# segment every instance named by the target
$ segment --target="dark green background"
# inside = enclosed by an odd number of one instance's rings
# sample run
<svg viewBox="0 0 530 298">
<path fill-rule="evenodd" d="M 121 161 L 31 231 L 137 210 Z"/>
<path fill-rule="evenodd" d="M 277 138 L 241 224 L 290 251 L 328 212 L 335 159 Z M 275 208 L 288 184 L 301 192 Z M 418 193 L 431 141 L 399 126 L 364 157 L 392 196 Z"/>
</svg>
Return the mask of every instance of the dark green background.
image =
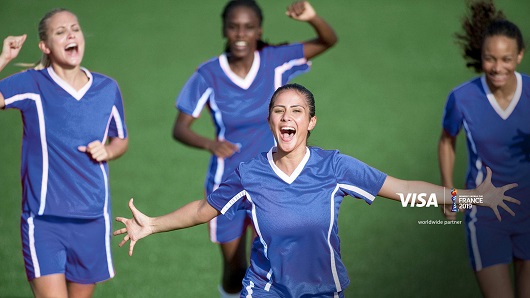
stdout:
<svg viewBox="0 0 530 298">
<path fill-rule="evenodd" d="M 336 148 L 396 177 L 440 183 L 437 162 L 437 142 L 441 131 L 440 122 L 446 97 L 452 88 L 476 75 L 466 67 L 453 37 L 465 8 L 465 1 L 321 0 L 311 2 L 318 13 L 334 27 L 339 37 L 336 47 L 314 60 L 312 71 L 294 80 L 314 91 L 317 102 L 318 124 L 310 139 L 310 144 L 330 149 Z M 220 13 L 225 1 L 214 0 L 194 1 L 47 1 L 1 0 L 0 5 L 0 37 L 29 33 L 29 38 L 16 62 L 34 62 L 40 57 L 36 26 L 44 13 L 54 7 L 65 7 L 77 13 L 85 35 L 86 49 L 83 65 L 92 71 L 103 73 L 117 79 L 123 93 L 130 141 L 129 151 L 121 159 L 111 162 L 111 185 L 114 215 L 130 216 L 126 202 L 133 196 L 138 208 L 151 216 L 164 214 L 189 201 L 203 197 L 203 183 L 209 155 L 205 151 L 193 150 L 172 140 L 171 131 L 176 112 L 173 104 L 181 87 L 199 64 L 219 54 L 225 44 L 221 37 Z M 402 208 L 401 204 L 378 198 L 371 207 L 351 198 L 341 206 L 340 229 L 343 259 L 349 271 L 351 285 L 346 291 L 346 297 L 475 297 L 480 295 L 467 260 L 463 226 L 418 225 L 417 221 L 443 219 L 438 208 Z M 217 246 L 208 242 L 207 229 L 204 225 L 186 230 L 152 236 L 136 245 L 134 257 L 128 257 L 126 248 L 117 248 L 121 237 L 112 241 L 116 278 L 97 286 L 95 297 L 216 297 L 220 274 L 220 256 Z M 21 189 L 19 175 L 22 122 L 17 111 L 7 111 L 0 114 L 0 297 L 27 297 L 32 295 L 25 278 L 19 232 Z M 272 43 L 302 41 L 315 36 L 310 26 L 287 18 L 283 12 L 290 1 L 260 1 L 265 16 L 264 38 Z M 496 2 L 522 30 L 525 37 L 530 37 L 530 3 L 526 0 L 504 0 Z M 463 136 L 459 140 L 455 180 L 461 188 L 467 159 Z M 203 117 L 195 127 L 205 135 L 213 135 L 209 117 Z M 518 70 L 524 73 L 530 73 L 530 58 L 526 58 Z M 22 69 L 10 64 L 0 76 L 4 77 Z"/>
</svg>

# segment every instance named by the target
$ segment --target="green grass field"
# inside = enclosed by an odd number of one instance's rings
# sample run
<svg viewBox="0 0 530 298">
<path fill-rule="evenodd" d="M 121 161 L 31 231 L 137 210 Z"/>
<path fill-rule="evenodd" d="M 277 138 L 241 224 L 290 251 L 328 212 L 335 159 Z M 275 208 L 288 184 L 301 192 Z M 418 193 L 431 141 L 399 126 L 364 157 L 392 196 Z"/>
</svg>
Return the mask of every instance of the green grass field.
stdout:
<svg viewBox="0 0 530 298">
<path fill-rule="evenodd" d="M 312 71 L 294 80 L 314 91 L 317 103 L 318 124 L 310 139 L 311 145 L 340 150 L 396 177 L 440 183 L 437 162 L 437 144 L 445 99 L 451 89 L 476 75 L 465 67 L 453 37 L 465 8 L 464 1 L 314 0 L 312 5 L 335 29 L 340 39 L 336 47 L 314 60 Z M 120 85 L 124 98 L 130 142 L 128 154 L 110 164 L 113 215 L 130 216 L 126 202 L 133 196 L 138 208 L 150 215 L 164 214 L 189 201 L 201 198 L 208 154 L 179 144 L 170 137 L 176 112 L 174 101 L 181 87 L 199 64 L 221 52 L 224 42 L 221 37 L 220 13 L 225 1 L 214 0 L 196 1 L 49 1 L 2 0 L 0 4 L 0 37 L 28 33 L 29 37 L 17 62 L 34 62 L 40 57 L 36 29 L 39 20 L 44 13 L 54 7 L 67 7 L 78 15 L 85 34 L 87 47 L 83 64 L 88 69 L 114 77 Z M 344 201 L 341 212 L 340 229 L 342 252 L 352 283 L 346 291 L 346 297 L 476 297 L 480 294 L 467 260 L 463 225 L 419 225 L 418 220 L 444 219 L 437 208 L 402 208 L 401 204 L 378 198 L 371 207 L 354 199 Z M 217 246 L 210 243 L 204 225 L 186 230 L 156 235 L 138 243 L 133 257 L 128 257 L 126 249 L 117 247 L 121 237 L 112 241 L 116 278 L 97 286 L 95 297 L 216 297 L 220 274 L 220 256 Z M 19 224 L 21 189 L 19 175 L 22 122 L 17 111 L 2 111 L 0 119 L 0 297 L 31 297 L 31 291 L 25 277 L 20 241 Z M 311 26 L 285 18 L 284 11 L 290 0 L 269 1 L 261 0 L 265 16 L 264 36 L 269 42 L 300 41 L 314 37 Z M 496 2 L 520 28 L 530 44 L 530 3 L 526 0 L 500 0 Z M 455 180 L 462 186 L 467 157 L 464 139 L 460 137 Z M 195 125 L 204 134 L 213 135 L 209 117 L 204 117 Z M 22 70 L 11 63 L 1 74 L 1 78 Z M 517 70 L 530 74 L 530 57 Z"/>
</svg>

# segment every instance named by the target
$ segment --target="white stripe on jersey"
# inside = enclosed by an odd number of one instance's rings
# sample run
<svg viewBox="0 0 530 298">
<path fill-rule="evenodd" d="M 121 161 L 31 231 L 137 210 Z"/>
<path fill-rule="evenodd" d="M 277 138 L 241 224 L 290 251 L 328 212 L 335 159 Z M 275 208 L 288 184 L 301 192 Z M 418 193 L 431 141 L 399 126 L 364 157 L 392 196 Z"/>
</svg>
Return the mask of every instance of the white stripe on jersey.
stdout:
<svg viewBox="0 0 530 298">
<path fill-rule="evenodd" d="M 200 113 L 201 112 L 209 97 L 213 90 L 212 88 L 208 88 L 203 94 L 198 101 L 197 105 L 192 114 L 193 117 L 195 118 L 199 117 Z"/>
<path fill-rule="evenodd" d="M 473 257 L 475 261 L 475 271 L 479 271 L 482 269 L 482 265 L 479 248 L 478 245 L 475 222 L 478 220 L 476 216 L 477 211 L 477 207 L 473 206 L 471 211 L 470 212 L 470 216 L 471 220 L 468 224 L 470 235 L 471 248 L 473 253 Z"/>
<path fill-rule="evenodd" d="M 227 210 L 231 208 L 235 202 L 237 202 L 240 198 L 244 196 L 248 196 L 248 193 L 244 190 L 232 197 L 232 199 L 222 208 L 221 213 L 224 214 L 225 214 Z"/>
<path fill-rule="evenodd" d="M 477 157 L 477 158 L 474 165 L 477 169 L 477 175 L 475 178 L 475 185 L 477 186 L 481 184 L 483 180 L 482 161 L 478 154 L 475 143 L 473 139 L 473 137 L 467 123 L 464 119 L 463 121 L 463 125 L 466 132 L 466 136 L 473 152 Z"/>
<path fill-rule="evenodd" d="M 31 213 L 30 217 L 27 219 L 29 231 L 29 245 L 31 257 L 35 275 L 35 279 L 41 276 L 39 263 L 38 260 L 35 247 L 35 237 L 34 232 L 35 228 L 34 223 L 34 215 L 35 214 Z"/>
<path fill-rule="evenodd" d="M 372 195 L 366 191 L 362 189 L 352 185 L 342 184 L 338 184 L 338 187 L 346 189 L 352 191 L 365 198 L 371 201 L 373 201 L 375 198 L 376 197 Z"/>
<path fill-rule="evenodd" d="M 48 179 L 48 154 L 47 145 L 45 124 L 44 115 L 41 98 L 39 94 L 33 93 L 26 93 L 24 94 L 19 94 L 6 99 L 5 100 L 5 105 L 7 106 L 17 101 L 28 99 L 33 100 L 35 104 L 37 111 L 39 126 L 40 139 L 41 143 L 42 155 L 43 162 L 42 167 L 42 178 L 41 185 L 40 204 L 39 208 L 38 215 L 43 215 L 46 203 L 46 199 Z"/>
<path fill-rule="evenodd" d="M 102 172 L 104 180 L 105 188 L 105 200 L 103 214 L 105 222 L 105 247 L 107 262 L 108 269 L 110 278 L 113 278 L 115 274 L 113 269 L 112 260 L 110 240 L 110 235 L 111 227 L 109 211 L 109 197 L 108 178 L 106 174 L 105 168 L 102 162 L 100 162 L 100 168 Z"/>
<path fill-rule="evenodd" d="M 330 237 L 335 219 L 334 213 L 335 209 L 335 202 L 334 198 L 336 193 L 341 185 L 342 184 L 338 184 L 335 188 L 333 192 L 331 193 L 330 202 L 330 223 L 327 236 L 327 243 L 329 248 L 331 268 L 332 272 L 333 279 L 337 290 L 338 293 L 342 290 L 336 267 L 335 256 L 333 247 L 330 241 Z"/>
<path fill-rule="evenodd" d="M 274 88 L 275 90 L 282 86 L 282 79 L 283 73 L 292 68 L 296 66 L 302 65 L 306 63 L 308 61 L 304 58 L 300 58 L 298 59 L 290 60 L 282 65 L 275 68 L 274 83 Z"/>
<path fill-rule="evenodd" d="M 113 106 L 112 111 L 112 115 L 116 123 L 116 126 L 119 138 L 123 139 L 125 134 L 124 131 L 123 124 L 118 110 L 116 106 Z"/>
</svg>

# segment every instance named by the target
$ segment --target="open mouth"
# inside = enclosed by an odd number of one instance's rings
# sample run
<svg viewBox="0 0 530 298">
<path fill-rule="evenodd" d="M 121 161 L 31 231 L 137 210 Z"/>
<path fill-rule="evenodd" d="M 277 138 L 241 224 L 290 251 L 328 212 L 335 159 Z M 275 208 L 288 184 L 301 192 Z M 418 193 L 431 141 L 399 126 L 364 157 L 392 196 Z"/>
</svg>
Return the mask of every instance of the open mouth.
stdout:
<svg viewBox="0 0 530 298">
<path fill-rule="evenodd" d="M 280 135 L 283 141 L 290 141 L 294 136 L 296 133 L 296 129 L 292 127 L 283 127 L 281 128 L 280 129 Z"/>
<path fill-rule="evenodd" d="M 71 54 L 79 52 L 78 51 L 78 47 L 77 43 L 70 43 L 65 47 L 65 51 L 68 53 L 72 53 Z"/>
</svg>

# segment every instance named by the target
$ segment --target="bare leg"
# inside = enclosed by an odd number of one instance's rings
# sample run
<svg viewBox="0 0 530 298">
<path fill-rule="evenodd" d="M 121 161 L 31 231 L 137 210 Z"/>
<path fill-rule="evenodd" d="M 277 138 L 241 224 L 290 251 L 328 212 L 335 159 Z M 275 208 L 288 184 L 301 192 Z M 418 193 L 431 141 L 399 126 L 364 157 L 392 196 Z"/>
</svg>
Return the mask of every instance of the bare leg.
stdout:
<svg viewBox="0 0 530 298">
<path fill-rule="evenodd" d="M 95 289 L 96 284 L 81 284 L 72 282 L 68 282 L 67 284 L 68 290 L 68 297 L 71 298 L 91 298 Z"/>
<path fill-rule="evenodd" d="M 33 279 L 29 282 L 32 289 L 33 293 L 36 298 L 49 298 L 47 297 L 67 298 L 68 296 L 66 281 L 64 274 L 52 274 Z"/>
<path fill-rule="evenodd" d="M 247 261 L 246 244 L 246 235 L 244 232 L 241 237 L 230 242 L 220 244 L 223 258 L 223 265 L 222 288 L 228 293 L 239 293 L 242 288 L 242 280 L 245 274 L 248 265 Z"/>
<path fill-rule="evenodd" d="M 485 268 L 475 273 L 477 280 L 481 290 L 482 294 L 485 298 L 490 298 L 505 297 L 507 298 L 514 297 L 513 289 L 511 280 L 510 275 L 509 264 L 500 264 Z"/>
<path fill-rule="evenodd" d="M 526 260 L 520 260 L 516 259 L 514 262 L 516 280 L 516 284 L 517 292 L 519 298 L 530 298 L 530 261 Z"/>
</svg>

